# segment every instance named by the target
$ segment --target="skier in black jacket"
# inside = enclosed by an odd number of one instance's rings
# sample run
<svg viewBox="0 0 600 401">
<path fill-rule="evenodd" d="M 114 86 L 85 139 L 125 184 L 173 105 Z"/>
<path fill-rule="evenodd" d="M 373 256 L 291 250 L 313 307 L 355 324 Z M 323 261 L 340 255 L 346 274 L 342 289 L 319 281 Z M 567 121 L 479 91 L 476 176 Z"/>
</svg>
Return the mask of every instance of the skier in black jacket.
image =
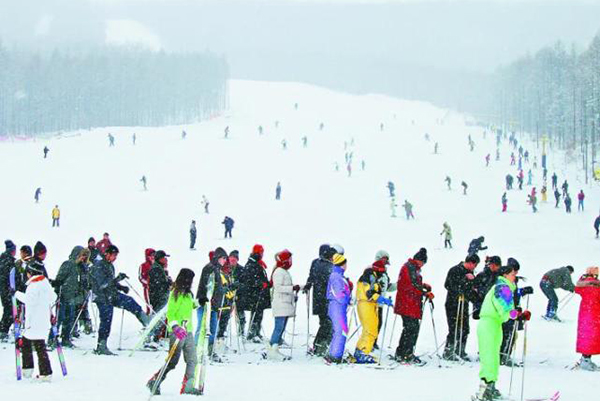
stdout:
<svg viewBox="0 0 600 401">
<path fill-rule="evenodd" d="M 474 277 L 473 272 L 480 261 L 479 257 L 475 254 L 468 256 L 464 261 L 453 267 L 448 272 L 445 283 L 445 288 L 448 290 L 445 305 L 449 331 L 446 340 L 446 345 L 443 356 L 448 360 L 458 360 L 458 358 L 469 361 L 469 359 L 465 351 L 468 335 L 470 331 L 469 320 L 470 317 L 469 308 Z"/>
<path fill-rule="evenodd" d="M 497 256 L 486 257 L 486 263 L 483 271 L 477 274 L 473 282 L 472 303 L 473 301 L 473 318 L 478 321 L 480 312 L 484 299 L 488 292 L 494 285 L 497 279 L 499 270 L 501 266 L 501 258 Z"/>
<path fill-rule="evenodd" d="M 243 270 L 243 274 L 240 278 L 238 293 L 238 307 L 243 310 L 251 310 L 251 315 L 247 339 L 257 343 L 262 342 L 261 328 L 264 309 L 271 309 L 270 286 L 269 278 L 266 271 L 267 267 L 263 260 L 264 249 L 261 245 L 255 244 L 248 261 Z"/>
<path fill-rule="evenodd" d="M 328 245 L 324 243 L 319 249 L 319 258 L 314 260 L 311 265 L 309 276 L 303 292 L 309 291 L 314 286 L 312 299 L 313 305 L 313 315 L 319 316 L 319 328 L 316 335 L 313 346 L 313 352 L 317 355 L 326 355 L 332 336 L 332 324 L 328 315 L 327 285 L 332 271 L 333 266 L 331 260 L 336 251 Z"/>
<path fill-rule="evenodd" d="M 15 266 L 16 245 L 10 240 L 6 240 L 5 243 L 6 250 L 0 257 L 0 298 L 3 309 L 2 319 L 0 321 L 0 342 L 6 341 L 8 337 L 8 331 L 13 322 L 12 311 L 12 300 L 11 296 L 12 292 L 9 283 L 10 272 Z"/>
<path fill-rule="evenodd" d="M 149 276 L 149 302 L 155 312 L 160 311 L 167 303 L 172 283 L 172 280 L 167 273 L 168 261 L 169 256 L 164 251 L 160 250 L 155 253 L 155 260 L 150 269 L 148 274 Z"/>
<path fill-rule="evenodd" d="M 472 240 L 469 245 L 468 250 L 468 255 L 470 255 L 477 254 L 479 251 L 488 249 L 488 247 L 486 246 L 482 246 L 482 245 L 485 240 L 486 239 L 482 236 L 480 237 Z"/>
</svg>

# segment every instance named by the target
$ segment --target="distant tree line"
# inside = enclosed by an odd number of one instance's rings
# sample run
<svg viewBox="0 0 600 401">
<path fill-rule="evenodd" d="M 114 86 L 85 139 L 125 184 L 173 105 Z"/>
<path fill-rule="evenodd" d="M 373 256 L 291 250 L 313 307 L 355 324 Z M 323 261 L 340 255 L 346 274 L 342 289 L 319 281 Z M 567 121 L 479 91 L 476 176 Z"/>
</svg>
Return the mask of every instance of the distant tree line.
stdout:
<svg viewBox="0 0 600 401">
<path fill-rule="evenodd" d="M 567 50 L 562 43 L 542 49 L 534 55 L 524 57 L 505 67 L 501 68 L 491 77 L 490 88 L 491 95 L 488 105 L 488 113 L 485 120 L 495 123 L 509 131 L 522 132 L 532 135 L 538 142 L 547 138 L 550 144 L 564 150 L 568 150 L 574 155 L 581 155 L 584 169 L 594 168 L 597 158 L 597 152 L 600 141 L 600 33 L 592 41 L 588 48 L 579 52 L 572 48 Z"/>
<path fill-rule="evenodd" d="M 226 61 L 222 58 L 210 53 L 177 54 L 136 49 L 116 48 L 105 47 L 86 52 L 56 50 L 49 54 L 6 49 L 0 45 L 0 135 L 36 135 L 41 133 L 109 126 L 155 126 L 188 123 L 201 120 L 223 109 L 227 101 L 227 82 L 229 71 Z"/>
</svg>

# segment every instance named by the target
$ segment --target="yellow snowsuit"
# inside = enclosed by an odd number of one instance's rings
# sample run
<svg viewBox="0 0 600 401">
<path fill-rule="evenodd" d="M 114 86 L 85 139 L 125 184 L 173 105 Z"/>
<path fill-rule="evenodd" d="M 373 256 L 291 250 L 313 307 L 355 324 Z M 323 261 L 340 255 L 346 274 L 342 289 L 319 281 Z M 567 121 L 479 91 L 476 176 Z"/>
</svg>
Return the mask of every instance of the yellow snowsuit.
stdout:
<svg viewBox="0 0 600 401">
<path fill-rule="evenodd" d="M 381 293 L 381 289 L 374 272 L 371 268 L 367 268 L 359 280 L 357 286 L 358 315 L 362 326 L 362 333 L 357 343 L 356 348 L 360 350 L 366 355 L 370 354 L 377 339 L 378 335 L 378 328 L 379 322 L 377 301 Z"/>
</svg>

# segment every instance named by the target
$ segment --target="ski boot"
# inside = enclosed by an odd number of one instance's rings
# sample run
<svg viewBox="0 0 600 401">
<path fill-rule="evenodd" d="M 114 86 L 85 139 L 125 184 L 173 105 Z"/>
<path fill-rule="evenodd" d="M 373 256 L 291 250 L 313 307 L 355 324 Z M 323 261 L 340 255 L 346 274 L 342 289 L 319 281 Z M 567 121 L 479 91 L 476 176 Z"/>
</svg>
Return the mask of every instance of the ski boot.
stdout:
<svg viewBox="0 0 600 401">
<path fill-rule="evenodd" d="M 151 319 L 150 318 L 146 313 L 142 312 L 138 312 L 135 316 L 142 325 L 145 328 L 149 323 Z"/>
<path fill-rule="evenodd" d="M 180 394 L 199 395 L 203 395 L 202 394 L 199 390 L 195 388 L 193 384 L 194 384 L 193 381 L 188 380 L 187 374 L 186 376 L 185 374 L 184 376 L 181 389 Z"/>
<path fill-rule="evenodd" d="M 84 321 L 83 324 L 83 330 L 84 334 L 89 335 L 93 333 L 93 328 L 91 322 L 92 321 Z"/>
<path fill-rule="evenodd" d="M 459 358 L 451 348 L 446 348 L 443 353 L 442 357 L 444 360 L 456 362 L 459 361 Z"/>
<path fill-rule="evenodd" d="M 75 348 L 75 346 L 71 339 L 63 339 L 61 343 L 61 345 L 63 348 L 67 348 L 71 349 Z"/>
<path fill-rule="evenodd" d="M 97 355 L 107 355 L 111 356 L 116 354 L 109 350 L 107 346 L 107 340 L 99 340 L 97 347 L 93 352 Z"/>
<path fill-rule="evenodd" d="M 370 355 L 366 354 L 361 350 L 357 348 L 354 354 L 354 358 L 356 358 L 356 363 L 359 364 L 372 364 L 376 363 L 376 362 L 375 358 Z"/>
<path fill-rule="evenodd" d="M 151 378 L 146 384 L 146 386 L 152 395 L 161 395 L 160 386 L 161 383 L 158 383 L 158 378 L 157 380 L 158 373 L 155 373 Z"/>
<path fill-rule="evenodd" d="M 485 379 L 481 379 L 480 382 L 479 388 L 476 394 L 470 398 L 473 401 L 493 401 L 492 394 L 491 386 L 489 385 L 492 383 L 488 383 Z"/>
<path fill-rule="evenodd" d="M 505 398 L 503 396 L 500 392 L 495 386 L 495 382 L 492 382 L 488 384 L 488 390 L 490 395 L 493 400 L 501 400 Z"/>
<path fill-rule="evenodd" d="M 329 365 L 334 364 L 340 364 L 344 363 L 344 360 L 341 358 L 337 358 L 330 355 L 328 355 L 324 357 L 325 363 Z"/>
<path fill-rule="evenodd" d="M 285 361 L 290 359 L 290 357 L 281 353 L 279 350 L 279 345 L 275 344 L 270 346 L 269 346 L 266 353 L 266 359 L 274 361 Z"/>
<path fill-rule="evenodd" d="M 600 370 L 598 366 L 593 362 L 592 363 L 591 357 L 582 357 L 579 363 L 579 367 L 581 370 L 592 371 L 596 371 Z"/>
<path fill-rule="evenodd" d="M 39 383 L 51 383 L 52 379 L 52 374 L 48 375 L 37 375 L 35 379 L 36 382 Z"/>
<path fill-rule="evenodd" d="M 34 369 L 32 368 L 30 369 L 24 369 L 22 370 L 22 374 L 23 378 L 27 379 L 31 379 L 33 376 Z"/>
</svg>

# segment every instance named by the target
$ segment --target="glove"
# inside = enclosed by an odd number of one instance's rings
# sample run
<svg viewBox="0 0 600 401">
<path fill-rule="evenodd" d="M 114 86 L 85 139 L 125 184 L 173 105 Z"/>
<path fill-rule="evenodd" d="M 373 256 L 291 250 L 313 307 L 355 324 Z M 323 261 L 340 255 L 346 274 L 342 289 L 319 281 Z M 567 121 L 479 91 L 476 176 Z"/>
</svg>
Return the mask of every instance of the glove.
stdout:
<svg viewBox="0 0 600 401">
<path fill-rule="evenodd" d="M 528 310 L 524 310 L 520 315 L 521 320 L 528 321 L 530 320 L 531 316 L 531 312 Z"/>
<path fill-rule="evenodd" d="M 125 273 L 119 273 L 115 279 L 116 283 L 117 282 L 121 281 L 125 279 L 129 279 L 129 275 L 128 277 Z"/>
<path fill-rule="evenodd" d="M 198 298 L 198 301 L 201 306 L 202 306 L 209 302 L 208 298 L 206 297 L 202 297 Z"/>
<path fill-rule="evenodd" d="M 434 294 L 431 292 L 427 292 L 425 295 L 426 298 L 431 301 L 434 299 Z"/>
<path fill-rule="evenodd" d="M 390 307 L 394 306 L 393 305 L 391 298 L 388 298 L 381 296 L 377 299 L 377 304 L 382 305 L 386 305 Z"/>
<path fill-rule="evenodd" d="M 427 292 L 431 292 L 432 288 L 429 284 L 424 283 L 423 286 Z"/>
<path fill-rule="evenodd" d="M 126 286 L 119 286 L 118 289 L 122 292 L 126 294 L 128 294 L 130 290 L 130 288 Z"/>
<path fill-rule="evenodd" d="M 187 336 L 187 331 L 183 328 L 178 325 L 174 325 L 172 331 L 174 332 L 173 333 L 178 340 L 183 341 Z"/>
<path fill-rule="evenodd" d="M 534 290 L 533 291 L 533 287 L 529 286 L 527 287 L 525 287 L 518 290 L 518 294 L 519 296 L 523 296 L 533 294 Z"/>
<path fill-rule="evenodd" d="M 353 288 L 354 286 L 351 280 L 349 278 L 348 281 L 347 279 L 350 291 L 351 293 L 353 290 Z"/>
<path fill-rule="evenodd" d="M 298 292 L 300 289 L 300 285 L 294 285 L 293 287 L 293 291 L 296 292 Z"/>
<path fill-rule="evenodd" d="M 309 293 L 309 292 L 311 289 L 312 285 L 310 284 L 306 284 L 302 290 L 303 293 L 305 294 Z"/>
<path fill-rule="evenodd" d="M 269 283 L 265 282 L 263 282 L 262 285 L 262 289 L 264 290 L 268 288 L 269 287 Z"/>
</svg>

